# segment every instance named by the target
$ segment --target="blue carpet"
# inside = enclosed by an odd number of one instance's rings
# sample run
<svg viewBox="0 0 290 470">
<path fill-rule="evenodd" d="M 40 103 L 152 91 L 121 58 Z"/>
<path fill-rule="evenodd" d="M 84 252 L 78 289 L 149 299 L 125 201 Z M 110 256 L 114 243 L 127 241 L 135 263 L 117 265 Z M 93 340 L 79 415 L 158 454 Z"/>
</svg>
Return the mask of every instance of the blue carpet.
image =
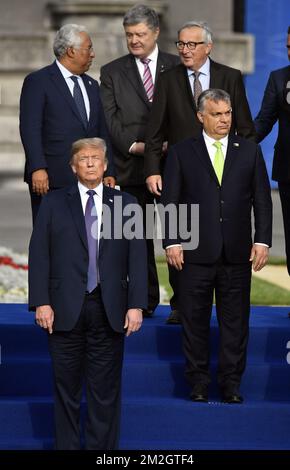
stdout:
<svg viewBox="0 0 290 470">
<path fill-rule="evenodd" d="M 215 314 L 212 319 L 211 339 L 213 380 L 210 389 L 210 404 L 194 404 L 188 400 L 189 389 L 183 375 L 184 361 L 181 347 L 180 326 L 165 325 L 165 320 L 168 314 L 168 307 L 161 305 L 153 319 L 145 319 L 141 331 L 126 340 L 123 380 L 123 396 L 121 442 L 121 449 L 262 449 L 290 449 L 290 366 L 287 361 L 290 342 L 290 321 L 287 307 L 252 307 L 248 363 L 241 390 L 246 402 L 240 406 L 220 404 L 215 378 L 218 337 L 218 330 Z M 47 350 L 46 334 L 34 325 L 34 318 L 23 304 L 1 304 L 0 309 L 0 334 L 1 354 L 0 383 L 0 449 L 51 449 L 53 444 L 53 414 L 51 368 Z"/>
</svg>

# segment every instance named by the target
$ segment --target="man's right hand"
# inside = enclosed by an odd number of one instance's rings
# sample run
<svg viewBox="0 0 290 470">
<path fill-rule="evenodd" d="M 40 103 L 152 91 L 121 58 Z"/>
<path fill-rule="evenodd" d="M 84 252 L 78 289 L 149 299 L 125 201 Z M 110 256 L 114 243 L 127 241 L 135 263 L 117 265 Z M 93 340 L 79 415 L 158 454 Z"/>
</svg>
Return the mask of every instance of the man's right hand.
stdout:
<svg viewBox="0 0 290 470">
<path fill-rule="evenodd" d="M 48 174 L 46 170 L 44 169 L 40 169 L 35 171 L 32 173 L 32 191 L 38 195 L 43 195 L 47 193 L 49 189 L 49 183 Z"/>
<path fill-rule="evenodd" d="M 162 179 L 161 175 L 152 175 L 148 177 L 147 176 L 146 182 L 148 190 L 153 194 L 160 196 L 161 195 L 162 187 Z"/>
<path fill-rule="evenodd" d="M 54 312 L 50 305 L 43 305 L 36 307 L 36 314 L 35 319 L 37 324 L 41 327 L 45 329 L 48 329 L 49 334 L 52 334 L 53 330 L 54 314 Z"/>
</svg>

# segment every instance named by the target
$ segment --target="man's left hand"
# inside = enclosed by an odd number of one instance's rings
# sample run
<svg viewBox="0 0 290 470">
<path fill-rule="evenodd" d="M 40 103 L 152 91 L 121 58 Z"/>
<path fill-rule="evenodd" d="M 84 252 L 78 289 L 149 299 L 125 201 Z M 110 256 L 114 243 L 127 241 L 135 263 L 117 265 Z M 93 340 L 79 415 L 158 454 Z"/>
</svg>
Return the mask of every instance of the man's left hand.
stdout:
<svg viewBox="0 0 290 470">
<path fill-rule="evenodd" d="M 110 186 L 108 187 L 114 188 L 116 183 L 116 181 L 114 177 L 112 176 L 106 176 L 108 177 L 104 177 L 103 184 L 106 186 Z"/>
<path fill-rule="evenodd" d="M 137 309 L 128 309 L 127 313 L 126 313 L 124 329 L 127 329 L 126 336 L 129 336 L 131 333 L 136 332 L 141 328 L 143 316 L 142 315 L 142 311 L 143 310 L 135 308 Z"/>
<path fill-rule="evenodd" d="M 251 251 L 250 260 L 251 261 L 253 262 L 252 267 L 255 272 L 260 271 L 266 264 L 268 260 L 269 252 L 269 247 L 261 245 L 255 244 L 254 244 Z"/>
</svg>

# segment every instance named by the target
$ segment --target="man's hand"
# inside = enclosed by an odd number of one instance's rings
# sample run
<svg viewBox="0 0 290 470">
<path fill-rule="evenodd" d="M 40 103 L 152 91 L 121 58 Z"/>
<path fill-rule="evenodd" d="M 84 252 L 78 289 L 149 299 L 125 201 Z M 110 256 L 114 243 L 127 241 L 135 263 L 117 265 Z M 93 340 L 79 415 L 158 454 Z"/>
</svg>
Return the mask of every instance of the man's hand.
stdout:
<svg viewBox="0 0 290 470">
<path fill-rule="evenodd" d="M 43 306 L 38 306 L 36 309 L 36 314 L 35 319 L 37 324 L 41 327 L 48 330 L 48 331 L 51 335 L 53 331 L 52 327 L 54 320 L 54 313 L 50 305 L 41 305 Z"/>
<path fill-rule="evenodd" d="M 47 193 L 49 189 L 49 183 L 48 174 L 46 170 L 44 169 L 40 169 L 35 171 L 32 173 L 32 191 L 38 195 L 43 195 Z"/>
<path fill-rule="evenodd" d="M 133 309 L 128 309 L 127 314 L 126 312 L 125 320 L 124 329 L 127 329 L 126 336 L 129 336 L 131 333 L 136 332 L 141 328 L 143 318 L 142 315 L 142 310 L 140 309 L 135 308 Z"/>
<path fill-rule="evenodd" d="M 130 153 L 134 154 L 135 155 L 144 155 L 145 147 L 145 143 L 143 142 L 135 142 L 130 151 Z"/>
<path fill-rule="evenodd" d="M 112 176 L 106 176 L 108 177 L 104 177 L 103 184 L 106 186 L 110 186 L 108 187 L 114 188 L 116 183 L 116 181 L 114 177 Z"/>
<path fill-rule="evenodd" d="M 148 177 L 147 176 L 146 182 L 148 190 L 153 194 L 160 196 L 161 195 L 162 187 L 162 179 L 161 175 L 152 175 Z"/>
<path fill-rule="evenodd" d="M 171 246 L 173 247 L 166 248 L 166 257 L 168 264 L 174 267 L 179 271 L 181 271 L 183 266 L 184 260 L 183 251 L 182 246 Z"/>
<path fill-rule="evenodd" d="M 261 270 L 266 264 L 268 260 L 269 252 L 269 248 L 265 246 L 256 244 L 254 244 L 251 250 L 250 261 L 253 262 L 252 267 L 255 272 Z"/>
</svg>

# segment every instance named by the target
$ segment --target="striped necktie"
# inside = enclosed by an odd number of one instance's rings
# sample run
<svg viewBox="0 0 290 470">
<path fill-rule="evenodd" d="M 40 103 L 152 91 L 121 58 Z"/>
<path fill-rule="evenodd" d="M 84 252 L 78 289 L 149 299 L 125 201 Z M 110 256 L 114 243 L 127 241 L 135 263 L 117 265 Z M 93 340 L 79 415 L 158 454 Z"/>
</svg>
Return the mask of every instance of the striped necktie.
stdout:
<svg viewBox="0 0 290 470">
<path fill-rule="evenodd" d="M 151 72 L 149 67 L 149 63 L 152 59 L 144 58 L 146 59 L 141 59 L 141 61 L 144 65 L 144 71 L 142 81 L 149 101 L 151 102 L 153 99 L 154 90 L 154 86 L 152 77 Z"/>
<path fill-rule="evenodd" d="M 201 83 L 199 79 L 201 72 L 194 72 L 193 74 L 194 78 L 193 91 L 194 96 L 194 100 L 197 107 L 198 98 L 202 92 L 202 88 Z"/>
<path fill-rule="evenodd" d="M 87 113 L 86 111 L 85 104 L 82 92 L 80 86 L 78 82 L 78 77 L 76 76 L 72 76 L 70 77 L 74 84 L 73 93 L 73 97 L 75 102 L 81 118 L 86 128 L 88 125 Z"/>
</svg>

